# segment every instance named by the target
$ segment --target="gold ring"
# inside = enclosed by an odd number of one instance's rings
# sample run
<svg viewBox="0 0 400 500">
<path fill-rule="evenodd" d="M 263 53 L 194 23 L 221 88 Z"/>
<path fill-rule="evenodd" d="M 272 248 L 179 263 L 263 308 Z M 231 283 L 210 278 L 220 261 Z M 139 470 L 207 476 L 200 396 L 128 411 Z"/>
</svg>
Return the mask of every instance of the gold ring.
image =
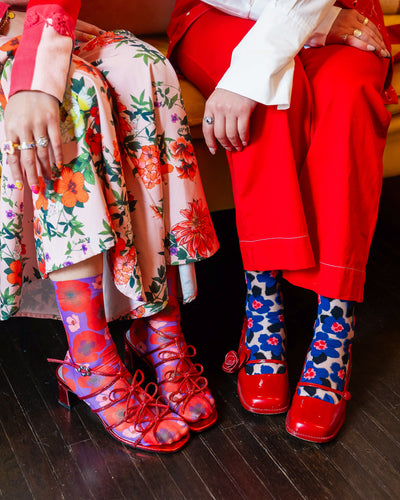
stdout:
<svg viewBox="0 0 400 500">
<path fill-rule="evenodd" d="M 1 145 L 1 150 L 2 154 L 14 155 L 15 151 L 19 146 L 19 144 L 15 143 L 14 143 L 11 141 L 4 141 Z"/>
<path fill-rule="evenodd" d="M 366 16 L 363 21 L 363 24 L 366 25 L 368 24 L 369 20 Z"/>
<path fill-rule="evenodd" d="M 353 32 L 354 37 L 359 38 L 362 36 L 362 31 L 358 29 L 355 29 Z"/>
</svg>

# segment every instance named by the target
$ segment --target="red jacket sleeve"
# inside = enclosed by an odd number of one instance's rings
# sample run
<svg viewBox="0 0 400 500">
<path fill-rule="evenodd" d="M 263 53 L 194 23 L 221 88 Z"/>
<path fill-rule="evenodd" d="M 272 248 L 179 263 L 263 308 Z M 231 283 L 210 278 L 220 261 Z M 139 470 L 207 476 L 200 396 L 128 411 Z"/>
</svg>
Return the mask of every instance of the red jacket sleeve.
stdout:
<svg viewBox="0 0 400 500">
<path fill-rule="evenodd" d="M 62 101 L 66 86 L 74 40 L 74 31 L 81 4 L 80 0 L 59 0 L 55 1 L 43 0 L 31 0 L 28 4 L 23 33 L 16 54 L 11 77 L 10 96 L 20 91 L 27 90 L 35 90 L 45 92 Z"/>
</svg>

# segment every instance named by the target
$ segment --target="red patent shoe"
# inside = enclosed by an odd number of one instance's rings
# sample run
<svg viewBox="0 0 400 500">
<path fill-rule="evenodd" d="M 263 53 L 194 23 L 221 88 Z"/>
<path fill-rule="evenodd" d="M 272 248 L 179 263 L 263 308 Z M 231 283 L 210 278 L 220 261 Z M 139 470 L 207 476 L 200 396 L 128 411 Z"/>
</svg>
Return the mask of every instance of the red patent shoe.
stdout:
<svg viewBox="0 0 400 500">
<path fill-rule="evenodd" d="M 286 366 L 286 361 L 269 359 L 250 360 L 250 350 L 246 347 L 245 342 L 246 329 L 247 323 L 245 322 L 243 329 L 238 352 L 234 351 L 227 352 L 222 369 L 228 373 L 233 373 L 238 371 L 238 380 L 237 385 L 239 398 L 243 407 L 248 411 L 259 414 L 277 414 L 286 412 L 290 403 L 290 395 L 287 370 L 282 374 L 262 374 L 248 375 L 246 372 L 246 365 L 265 363 L 269 364 L 276 363 Z"/>
<path fill-rule="evenodd" d="M 148 384 L 144 390 L 141 385 L 144 379 L 143 373 L 138 369 L 132 378 L 127 370 L 118 359 L 114 368 L 104 367 L 92 369 L 85 365 L 75 364 L 68 353 L 64 361 L 52 359 L 47 360 L 51 362 L 61 363 L 57 370 L 57 375 L 59 391 L 59 403 L 67 409 L 71 409 L 70 394 L 74 394 L 88 405 L 95 414 L 99 417 L 107 432 L 120 442 L 138 449 L 152 452 L 167 453 L 174 452 L 180 449 L 190 439 L 187 425 L 179 416 L 171 412 L 168 406 L 157 397 L 157 387 L 153 384 Z M 150 385 L 154 386 L 153 394 L 149 394 Z"/>
<path fill-rule="evenodd" d="M 317 384 L 302 382 L 298 384 L 291 406 L 286 419 L 286 429 L 290 434 L 303 440 L 319 443 L 327 442 L 335 438 L 344 422 L 347 403 L 351 398 L 351 394 L 347 391 L 350 377 L 350 358 L 349 361 L 344 390 L 342 391 L 336 390 Z M 328 392 L 332 392 L 341 396 L 340 401 L 335 404 L 313 397 L 297 395 L 299 386 L 308 386 L 318 388 Z M 349 350 L 349 357 L 351 354 L 351 350 Z"/>
<path fill-rule="evenodd" d="M 203 369 L 202 364 L 193 364 L 190 358 L 196 355 L 196 349 L 192 346 L 188 346 L 180 329 L 175 332 L 166 331 L 154 328 L 147 319 L 143 318 L 134 321 L 132 327 L 126 332 L 125 341 L 126 365 L 131 368 L 134 364 L 133 359 L 134 353 L 142 358 L 151 368 L 155 373 L 161 393 L 167 401 L 171 409 L 183 418 L 190 430 L 197 432 L 203 431 L 213 425 L 217 419 L 217 412 L 214 400 L 208 387 L 208 380 L 202 375 Z M 140 343 L 133 342 L 134 337 L 138 338 L 147 330 L 153 331 L 162 341 L 157 347 L 151 350 L 143 349 Z M 162 377 L 157 375 L 157 367 L 162 367 Z M 176 361 L 175 367 L 170 365 Z"/>
</svg>

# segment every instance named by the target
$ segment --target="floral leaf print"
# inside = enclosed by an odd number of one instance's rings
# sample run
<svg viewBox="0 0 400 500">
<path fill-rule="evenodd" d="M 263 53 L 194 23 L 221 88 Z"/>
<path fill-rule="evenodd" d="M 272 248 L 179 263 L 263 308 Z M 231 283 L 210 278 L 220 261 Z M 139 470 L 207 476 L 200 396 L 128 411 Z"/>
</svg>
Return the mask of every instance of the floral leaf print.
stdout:
<svg viewBox="0 0 400 500">
<path fill-rule="evenodd" d="M 202 200 L 189 202 L 189 208 L 179 211 L 187 219 L 171 227 L 172 231 L 175 235 L 177 243 L 185 246 L 189 254 L 192 258 L 206 258 L 211 250 L 213 243 L 213 231 L 209 213 L 207 208 L 203 208 Z"/>
</svg>

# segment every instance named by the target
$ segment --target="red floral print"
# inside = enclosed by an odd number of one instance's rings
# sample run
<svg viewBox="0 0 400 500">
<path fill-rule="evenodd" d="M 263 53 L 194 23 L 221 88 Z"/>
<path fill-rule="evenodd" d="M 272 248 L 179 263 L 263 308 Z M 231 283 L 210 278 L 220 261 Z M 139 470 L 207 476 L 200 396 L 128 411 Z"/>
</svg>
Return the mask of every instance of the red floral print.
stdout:
<svg viewBox="0 0 400 500">
<path fill-rule="evenodd" d="M 208 210 L 203 208 L 202 204 L 202 200 L 200 200 L 189 203 L 189 209 L 180 210 L 180 212 L 187 220 L 173 226 L 172 230 L 175 235 L 176 239 L 179 244 L 185 245 L 190 256 L 194 258 L 198 255 L 204 258 L 208 256 L 213 247 L 214 239 L 210 217 Z"/>
<path fill-rule="evenodd" d="M 10 265 L 11 273 L 7 275 L 7 281 L 12 284 L 16 284 L 21 285 L 22 279 L 22 265 L 21 261 L 17 260 L 14 260 Z"/>
<path fill-rule="evenodd" d="M 80 313 L 86 310 L 87 304 L 91 298 L 91 293 L 89 285 L 87 283 L 76 280 L 69 280 L 67 281 L 60 281 L 56 282 L 56 291 L 59 307 L 64 311 L 68 311 Z"/>
<path fill-rule="evenodd" d="M 87 318 L 87 324 L 90 329 L 97 331 L 106 328 L 107 324 L 105 316 L 103 297 L 103 293 L 99 293 L 98 295 L 93 298 L 87 306 L 86 314 Z"/>
</svg>

